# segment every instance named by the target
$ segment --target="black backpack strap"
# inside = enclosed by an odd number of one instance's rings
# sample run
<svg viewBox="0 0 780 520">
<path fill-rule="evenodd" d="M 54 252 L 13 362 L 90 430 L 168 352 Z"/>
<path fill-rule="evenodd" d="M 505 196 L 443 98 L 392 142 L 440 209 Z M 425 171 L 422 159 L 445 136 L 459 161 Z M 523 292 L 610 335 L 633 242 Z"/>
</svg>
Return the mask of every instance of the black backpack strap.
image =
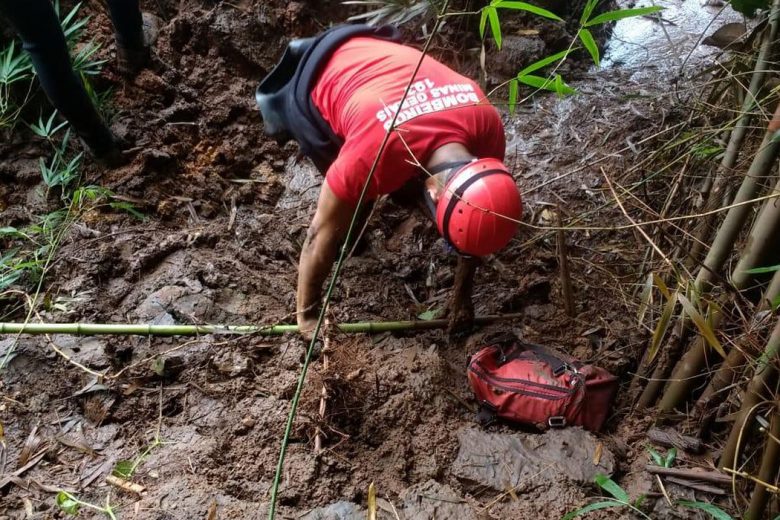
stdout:
<svg viewBox="0 0 780 520">
<path fill-rule="evenodd" d="M 493 423 L 497 420 L 497 408 L 488 402 L 483 400 L 479 405 L 479 408 L 476 415 L 476 420 L 481 426 L 486 427 Z"/>
<path fill-rule="evenodd" d="M 550 365 L 553 375 L 557 377 L 561 375 L 567 370 L 573 368 L 569 363 L 552 354 L 546 349 L 540 345 L 517 340 L 515 342 L 506 353 L 500 348 L 501 354 L 500 364 L 503 364 L 511 360 L 519 358 L 525 352 L 531 352 L 539 359 Z"/>
</svg>

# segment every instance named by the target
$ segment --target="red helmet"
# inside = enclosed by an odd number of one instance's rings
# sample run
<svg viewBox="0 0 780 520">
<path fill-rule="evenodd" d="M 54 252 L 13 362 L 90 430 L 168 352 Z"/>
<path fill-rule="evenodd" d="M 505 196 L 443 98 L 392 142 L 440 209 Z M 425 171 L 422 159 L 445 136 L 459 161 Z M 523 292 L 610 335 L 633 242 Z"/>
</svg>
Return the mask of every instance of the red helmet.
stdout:
<svg viewBox="0 0 780 520">
<path fill-rule="evenodd" d="M 518 222 L 522 215 L 522 206 L 520 194 L 513 178 L 501 161 L 490 158 L 483 158 L 469 163 L 449 174 L 436 208 L 436 219 L 439 232 L 449 244 L 462 254 L 481 256 L 492 254 L 507 245 L 517 230 Z"/>
</svg>

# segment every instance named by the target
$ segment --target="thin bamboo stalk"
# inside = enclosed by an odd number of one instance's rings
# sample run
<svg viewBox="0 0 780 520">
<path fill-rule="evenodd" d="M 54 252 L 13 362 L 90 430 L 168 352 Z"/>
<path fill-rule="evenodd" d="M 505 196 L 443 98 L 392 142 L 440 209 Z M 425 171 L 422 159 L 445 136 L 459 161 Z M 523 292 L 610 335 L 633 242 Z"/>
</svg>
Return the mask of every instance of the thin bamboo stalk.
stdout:
<svg viewBox="0 0 780 520">
<path fill-rule="evenodd" d="M 742 431 L 748 428 L 747 422 L 751 419 L 751 410 L 754 410 L 764 397 L 765 392 L 776 375 L 774 364 L 780 349 L 780 320 L 775 326 L 753 376 L 744 394 L 742 404 L 725 446 L 718 467 L 735 469 L 736 455 L 740 446 L 738 446 Z"/>
<path fill-rule="evenodd" d="M 770 13 L 769 26 L 761 45 L 746 96 L 743 101 L 739 117 L 730 135 L 726 150 L 712 185 L 707 189 L 705 210 L 715 209 L 722 200 L 720 194 L 726 185 L 727 174 L 732 170 L 737 161 L 745 137 L 749 128 L 753 110 L 757 104 L 758 95 L 765 82 L 767 71 L 771 70 L 770 63 L 772 59 L 773 49 L 780 25 L 778 18 L 780 7 L 780 1 L 774 0 Z M 699 226 L 695 235 L 699 240 L 693 242 L 689 256 L 691 264 L 697 262 L 702 252 L 702 243 L 708 243 L 712 232 L 715 214 L 706 216 L 700 220 Z"/>
<path fill-rule="evenodd" d="M 753 225 L 740 259 L 732 273 L 732 286 L 738 291 L 745 289 L 753 277 L 747 270 L 761 266 L 769 256 L 774 263 L 780 242 L 780 203 L 774 200 L 767 200 Z M 658 409 L 663 412 L 670 412 L 684 400 L 695 385 L 702 384 L 700 375 L 712 348 L 700 334 L 677 364 L 673 373 L 671 382 L 664 393 Z M 724 316 L 722 306 L 728 304 L 728 294 L 720 299 L 718 308 L 711 308 L 711 324 L 713 331 L 718 328 Z M 774 190 L 780 193 L 780 180 Z"/>
<path fill-rule="evenodd" d="M 255 334 L 263 336 L 276 336 L 299 331 L 297 325 L 279 325 L 265 326 L 243 325 L 172 325 L 126 324 L 68 323 L 0 323 L 0 334 L 26 334 L 115 335 L 170 336 L 193 336 L 209 334 Z M 374 333 L 400 331 L 441 329 L 448 327 L 449 321 L 445 319 L 436 320 L 418 320 L 345 323 L 334 325 L 340 331 L 346 333 Z M 511 313 L 513 314 L 477 316 L 473 321 L 477 326 L 501 321 L 509 321 L 522 318 L 523 313 Z"/>
<path fill-rule="evenodd" d="M 765 446 L 759 473 L 757 478 L 765 482 L 774 482 L 777 475 L 778 465 L 780 462 L 780 444 L 771 440 L 767 439 Z M 756 485 L 752 494 L 750 504 L 744 518 L 747 520 L 760 520 L 763 516 L 770 494 L 766 487 L 761 485 Z M 780 414 L 776 408 L 772 418 L 770 430 L 770 435 L 780 436 Z"/>
</svg>

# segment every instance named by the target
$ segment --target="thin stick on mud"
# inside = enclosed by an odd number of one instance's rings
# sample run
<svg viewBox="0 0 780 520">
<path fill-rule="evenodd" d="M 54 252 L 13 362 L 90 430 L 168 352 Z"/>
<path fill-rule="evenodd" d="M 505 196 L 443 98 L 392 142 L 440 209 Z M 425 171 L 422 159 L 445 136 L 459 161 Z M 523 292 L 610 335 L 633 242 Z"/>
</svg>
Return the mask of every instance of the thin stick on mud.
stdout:
<svg viewBox="0 0 780 520">
<path fill-rule="evenodd" d="M 559 260 L 560 274 L 562 293 L 564 300 L 565 309 L 568 316 L 573 317 L 575 312 L 571 280 L 568 262 L 568 253 L 565 234 L 563 224 L 560 205 L 557 205 L 556 212 L 556 217 L 558 229 L 557 233 L 557 249 Z"/>
<path fill-rule="evenodd" d="M 315 452 L 318 456 L 322 451 L 323 436 L 322 426 L 326 419 L 328 393 L 325 379 L 329 366 L 330 337 L 326 333 L 323 342 L 322 360 L 323 358 L 322 369 L 323 380 L 321 386 L 319 406 L 319 424 L 316 431 L 315 440 Z"/>
</svg>

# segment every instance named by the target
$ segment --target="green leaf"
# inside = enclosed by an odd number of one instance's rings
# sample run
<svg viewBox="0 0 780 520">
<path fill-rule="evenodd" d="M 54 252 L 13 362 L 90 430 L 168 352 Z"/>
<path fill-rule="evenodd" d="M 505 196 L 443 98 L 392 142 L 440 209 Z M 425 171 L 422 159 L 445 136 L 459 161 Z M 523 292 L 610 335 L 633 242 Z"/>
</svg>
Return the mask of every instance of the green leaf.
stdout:
<svg viewBox="0 0 780 520">
<path fill-rule="evenodd" d="M 773 272 L 780 271 L 780 264 L 772 266 L 766 267 L 760 267 L 747 270 L 745 272 L 749 274 L 761 274 Z"/>
<path fill-rule="evenodd" d="M 780 306 L 780 295 L 774 299 L 771 304 L 772 308 L 773 311 L 777 310 Z"/>
<path fill-rule="evenodd" d="M 537 61 L 522 69 L 517 75 L 518 79 L 522 76 L 525 76 L 548 65 L 561 60 L 568 56 L 575 49 L 567 49 Z"/>
<path fill-rule="evenodd" d="M 509 81 L 509 107 L 510 115 L 514 115 L 516 108 L 517 101 L 518 97 L 518 92 L 519 84 L 517 78 Z"/>
<path fill-rule="evenodd" d="M 488 20 L 490 24 L 492 34 L 495 40 L 498 49 L 501 50 L 502 41 L 502 37 L 500 25 L 497 10 L 492 7 L 488 8 Z"/>
<path fill-rule="evenodd" d="M 726 357 L 726 353 L 718 340 L 711 326 L 704 318 L 687 298 L 683 294 L 678 294 L 677 298 L 683 307 L 684 311 L 690 316 L 700 333 L 711 347 L 715 350 L 725 359 Z"/>
<path fill-rule="evenodd" d="M 654 273 L 653 275 L 653 279 L 655 283 L 659 290 L 662 294 L 667 300 L 671 299 L 672 297 L 671 293 L 667 286 L 661 277 Z"/>
<path fill-rule="evenodd" d="M 590 54 L 593 60 L 594 64 L 598 67 L 600 66 L 600 62 L 599 51 L 598 46 L 593 37 L 591 33 L 588 29 L 582 28 L 579 32 L 579 37 L 583 44 Z"/>
<path fill-rule="evenodd" d="M 582 25 L 585 27 L 590 27 L 612 21 L 615 21 L 626 18 L 646 15 L 661 11 L 663 8 L 659 6 L 650 6 L 648 7 L 616 10 L 607 12 L 597 16 L 589 20 Z"/>
<path fill-rule="evenodd" d="M 663 466 L 663 457 L 656 451 L 652 448 L 648 446 L 646 448 L 650 455 L 654 463 L 659 466 Z"/>
<path fill-rule="evenodd" d="M 418 315 L 418 319 L 425 321 L 429 321 L 437 318 L 441 313 L 441 309 L 435 308 L 437 309 L 430 309 Z"/>
<path fill-rule="evenodd" d="M 484 38 L 485 29 L 488 16 L 488 11 L 489 7 L 483 7 L 480 12 L 480 21 L 479 28 L 480 38 Z"/>
<path fill-rule="evenodd" d="M 667 451 L 666 456 L 663 462 L 663 467 L 667 468 L 671 468 L 677 456 L 677 452 L 676 448 L 672 447 Z"/>
<path fill-rule="evenodd" d="M 547 90 L 555 92 L 558 91 L 555 84 L 555 80 L 548 79 L 533 75 L 524 75 L 517 77 L 518 81 L 522 83 L 538 89 Z M 576 91 L 564 83 L 563 86 L 563 94 L 574 94 Z"/>
<path fill-rule="evenodd" d="M 734 520 L 733 517 L 718 507 L 710 503 L 685 500 L 679 500 L 676 504 L 692 509 L 697 509 L 706 512 L 715 520 Z"/>
<path fill-rule="evenodd" d="M 597 474 L 594 480 L 595 480 L 596 484 L 610 494 L 616 499 L 622 503 L 627 504 L 630 502 L 630 498 L 626 491 L 622 489 L 619 485 L 607 476 L 603 474 Z"/>
<path fill-rule="evenodd" d="M 134 466 L 133 461 L 129 460 L 119 460 L 116 464 L 112 471 L 112 475 L 125 479 L 131 478 L 134 470 Z"/>
<path fill-rule="evenodd" d="M 70 515 L 74 515 L 78 512 L 80 505 L 71 495 L 64 491 L 59 491 L 56 497 L 56 505 L 65 513 Z"/>
<path fill-rule="evenodd" d="M 646 355 L 647 363 L 651 363 L 654 359 L 658 352 L 661 344 L 669 327 L 670 321 L 677 303 L 675 298 L 669 298 L 664 308 L 654 331 L 652 339 Z"/>
<path fill-rule="evenodd" d="M 0 237 L 5 236 L 20 236 L 20 234 L 17 228 L 9 226 L 5 227 L 0 227 Z"/>
<path fill-rule="evenodd" d="M 527 11 L 542 17 L 558 21 L 564 21 L 559 16 L 547 10 L 525 2 L 515 1 L 499 1 L 494 6 L 498 8 L 502 8 Z"/>
<path fill-rule="evenodd" d="M 578 516 L 586 514 L 593 511 L 615 507 L 621 507 L 626 505 L 622 503 L 617 501 L 610 500 L 602 501 L 590 504 L 577 510 L 571 512 L 562 517 L 561 520 L 569 520 Z"/>
<path fill-rule="evenodd" d="M 591 15 L 593 11 L 597 5 L 599 0 L 588 0 L 585 6 L 582 14 L 580 20 L 580 25 L 584 25 L 586 21 Z"/>
</svg>

